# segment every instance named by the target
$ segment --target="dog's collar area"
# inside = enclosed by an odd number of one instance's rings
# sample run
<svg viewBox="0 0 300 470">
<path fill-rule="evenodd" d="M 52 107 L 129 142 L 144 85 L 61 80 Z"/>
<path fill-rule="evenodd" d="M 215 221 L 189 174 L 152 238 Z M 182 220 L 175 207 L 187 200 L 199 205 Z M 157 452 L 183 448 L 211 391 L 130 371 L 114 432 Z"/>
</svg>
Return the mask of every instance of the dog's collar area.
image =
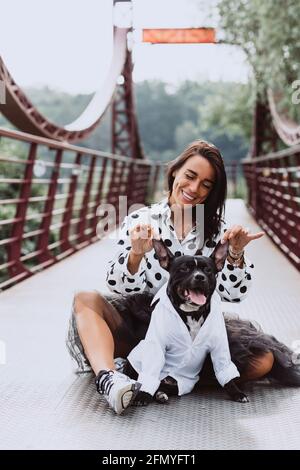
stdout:
<svg viewBox="0 0 300 470">
<path fill-rule="evenodd" d="M 196 304 L 191 302 L 192 303 L 184 303 L 180 304 L 179 309 L 187 313 L 190 312 L 198 311 L 200 308 L 200 306 Z"/>
<path fill-rule="evenodd" d="M 198 334 L 199 331 L 203 324 L 205 320 L 203 316 L 202 316 L 198 319 L 194 319 L 190 316 L 188 316 L 187 319 L 187 325 L 192 341 L 194 341 L 194 340 Z"/>
</svg>

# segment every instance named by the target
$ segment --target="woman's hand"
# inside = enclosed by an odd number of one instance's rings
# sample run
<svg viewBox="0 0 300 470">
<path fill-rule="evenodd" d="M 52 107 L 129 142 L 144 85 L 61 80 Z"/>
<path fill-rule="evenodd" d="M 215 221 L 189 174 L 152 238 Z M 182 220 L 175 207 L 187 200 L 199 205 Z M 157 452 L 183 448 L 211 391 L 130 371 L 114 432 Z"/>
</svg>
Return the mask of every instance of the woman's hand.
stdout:
<svg viewBox="0 0 300 470">
<path fill-rule="evenodd" d="M 130 230 L 131 244 L 131 251 L 134 255 L 142 257 L 144 254 L 152 250 L 153 246 L 152 241 L 154 234 L 154 230 L 152 226 L 148 224 L 138 224 Z"/>
<path fill-rule="evenodd" d="M 222 243 L 228 241 L 231 247 L 234 252 L 238 253 L 242 252 L 247 244 L 252 241 L 260 238 L 264 235 L 263 231 L 253 234 L 249 233 L 249 229 L 243 227 L 239 225 L 234 225 L 226 231 L 222 239 Z"/>
</svg>

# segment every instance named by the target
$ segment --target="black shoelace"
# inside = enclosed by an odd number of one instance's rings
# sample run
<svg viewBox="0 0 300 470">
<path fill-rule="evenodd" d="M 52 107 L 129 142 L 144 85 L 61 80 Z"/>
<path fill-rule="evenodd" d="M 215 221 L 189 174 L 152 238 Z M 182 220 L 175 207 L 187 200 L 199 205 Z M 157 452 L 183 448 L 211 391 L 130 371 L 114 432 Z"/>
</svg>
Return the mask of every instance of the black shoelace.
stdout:
<svg viewBox="0 0 300 470">
<path fill-rule="evenodd" d="M 109 395 L 111 389 L 113 385 L 113 382 L 112 377 L 114 372 L 110 370 L 101 370 L 98 374 L 95 379 L 96 386 L 99 393 L 100 394 L 104 394 Z"/>
</svg>

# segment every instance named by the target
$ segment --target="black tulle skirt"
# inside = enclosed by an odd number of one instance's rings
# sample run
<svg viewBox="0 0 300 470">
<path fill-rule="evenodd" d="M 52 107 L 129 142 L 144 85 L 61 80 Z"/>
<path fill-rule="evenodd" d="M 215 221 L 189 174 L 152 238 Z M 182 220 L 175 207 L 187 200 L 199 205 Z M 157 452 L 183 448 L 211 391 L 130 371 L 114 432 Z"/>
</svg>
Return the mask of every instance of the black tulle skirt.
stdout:
<svg viewBox="0 0 300 470">
<path fill-rule="evenodd" d="M 274 364 L 267 378 L 276 380 L 286 385 L 300 386 L 300 358 L 291 349 L 271 335 L 264 333 L 261 328 L 256 322 L 240 319 L 237 315 L 225 312 L 224 315 L 232 361 L 235 363 L 241 375 L 247 369 L 252 358 L 267 352 L 272 352 L 274 356 Z M 150 321 L 152 311 L 150 304 L 154 295 L 147 293 L 124 296 L 105 296 L 108 301 L 116 308 L 126 325 L 126 330 L 131 337 L 131 341 L 134 347 L 142 339 L 144 338 Z M 206 375 L 211 376 L 212 372 L 210 358 L 208 358 L 200 376 Z"/>
</svg>

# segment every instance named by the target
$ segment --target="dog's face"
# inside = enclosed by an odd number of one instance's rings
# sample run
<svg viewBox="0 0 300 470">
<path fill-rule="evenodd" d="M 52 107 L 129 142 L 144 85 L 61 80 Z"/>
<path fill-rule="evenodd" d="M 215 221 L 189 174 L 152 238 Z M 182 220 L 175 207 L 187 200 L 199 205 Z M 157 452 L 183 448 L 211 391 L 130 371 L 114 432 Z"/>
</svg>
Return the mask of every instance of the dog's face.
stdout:
<svg viewBox="0 0 300 470">
<path fill-rule="evenodd" d="M 227 256 L 228 244 L 222 245 L 219 243 L 210 257 L 206 257 L 196 253 L 194 256 L 190 256 L 184 255 L 176 258 L 165 245 L 163 241 L 154 239 L 153 245 L 161 266 L 169 272 L 170 276 L 168 284 L 168 293 L 174 306 L 178 308 L 182 311 L 202 311 L 204 306 L 208 304 L 213 293 L 216 287 L 216 275 L 223 267 Z"/>
</svg>

